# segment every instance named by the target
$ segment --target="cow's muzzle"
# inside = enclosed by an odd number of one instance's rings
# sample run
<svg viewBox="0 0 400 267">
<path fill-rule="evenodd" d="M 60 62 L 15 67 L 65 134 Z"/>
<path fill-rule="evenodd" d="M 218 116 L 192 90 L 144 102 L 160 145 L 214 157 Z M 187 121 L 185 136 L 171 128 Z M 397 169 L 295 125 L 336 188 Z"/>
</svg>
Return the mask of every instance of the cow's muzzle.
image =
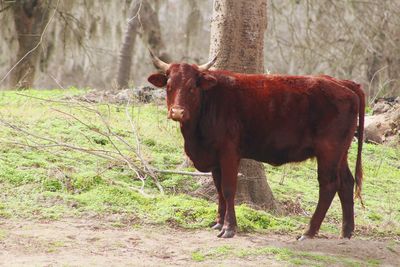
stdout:
<svg viewBox="0 0 400 267">
<path fill-rule="evenodd" d="M 184 118 L 185 112 L 185 110 L 183 108 L 174 106 L 176 107 L 172 107 L 169 112 L 169 116 L 168 117 L 175 121 L 179 121 L 182 122 Z"/>
</svg>

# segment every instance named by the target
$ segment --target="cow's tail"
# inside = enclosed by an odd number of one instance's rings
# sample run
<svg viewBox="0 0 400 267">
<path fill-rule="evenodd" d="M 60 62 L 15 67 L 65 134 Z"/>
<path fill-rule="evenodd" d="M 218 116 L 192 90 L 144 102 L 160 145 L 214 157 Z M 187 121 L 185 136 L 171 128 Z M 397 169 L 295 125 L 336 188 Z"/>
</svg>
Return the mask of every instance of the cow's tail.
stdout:
<svg viewBox="0 0 400 267">
<path fill-rule="evenodd" d="M 356 163 L 355 176 L 356 187 L 355 190 L 355 198 L 359 198 L 362 206 L 364 207 L 364 205 L 361 194 L 362 188 L 363 179 L 362 160 L 362 150 L 364 135 L 364 127 L 365 105 L 365 95 L 360 85 L 351 81 L 345 81 L 351 84 L 350 89 L 355 93 L 356 93 L 359 98 L 359 109 L 358 128 L 357 133 L 358 131 L 358 147 Z"/>
</svg>

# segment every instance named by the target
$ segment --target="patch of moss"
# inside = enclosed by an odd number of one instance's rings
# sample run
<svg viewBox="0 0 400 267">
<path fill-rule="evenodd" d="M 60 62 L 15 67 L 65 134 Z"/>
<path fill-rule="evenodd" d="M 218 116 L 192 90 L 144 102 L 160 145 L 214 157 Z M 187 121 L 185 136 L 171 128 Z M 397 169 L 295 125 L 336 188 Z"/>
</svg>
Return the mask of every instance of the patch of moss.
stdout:
<svg viewBox="0 0 400 267">
<path fill-rule="evenodd" d="M 42 183 L 43 189 L 44 191 L 48 191 L 53 192 L 61 191 L 63 187 L 62 183 L 59 180 L 55 179 L 45 179 Z"/>
</svg>

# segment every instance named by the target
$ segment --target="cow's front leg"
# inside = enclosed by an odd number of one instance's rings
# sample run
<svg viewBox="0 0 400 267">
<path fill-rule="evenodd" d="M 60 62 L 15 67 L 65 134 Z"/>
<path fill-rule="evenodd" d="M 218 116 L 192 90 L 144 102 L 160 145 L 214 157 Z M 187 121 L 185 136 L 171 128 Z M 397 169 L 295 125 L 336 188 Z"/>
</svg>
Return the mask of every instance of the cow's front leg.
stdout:
<svg viewBox="0 0 400 267">
<path fill-rule="evenodd" d="M 221 187 L 223 196 L 225 200 L 226 206 L 226 210 L 224 219 L 224 223 L 221 231 L 218 235 L 218 237 L 229 238 L 233 237 L 235 234 L 237 225 L 235 211 L 234 202 L 237 184 L 237 179 L 239 160 L 238 156 L 234 152 L 230 151 L 232 153 L 227 153 L 222 156 L 220 160 L 221 165 Z"/>
<path fill-rule="evenodd" d="M 221 183 L 221 169 L 218 167 L 212 171 L 213 180 L 218 194 L 218 212 L 216 222 L 216 224 L 212 226 L 213 229 L 222 230 L 224 223 L 224 219 L 226 211 L 226 202 L 224 196 L 222 192 Z"/>
</svg>

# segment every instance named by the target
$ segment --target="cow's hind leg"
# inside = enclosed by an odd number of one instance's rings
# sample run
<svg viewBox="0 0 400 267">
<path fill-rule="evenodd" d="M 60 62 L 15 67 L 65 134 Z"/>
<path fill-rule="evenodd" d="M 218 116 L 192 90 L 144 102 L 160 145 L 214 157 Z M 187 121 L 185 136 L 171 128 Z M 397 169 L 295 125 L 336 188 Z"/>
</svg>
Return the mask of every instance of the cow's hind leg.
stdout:
<svg viewBox="0 0 400 267">
<path fill-rule="evenodd" d="M 212 229 L 222 230 L 224 223 L 224 219 L 226 211 L 226 202 L 222 191 L 221 184 L 221 172 L 220 168 L 218 168 L 212 171 L 213 180 L 218 194 L 218 212 L 216 221 L 215 225 L 212 226 Z"/>
<path fill-rule="evenodd" d="M 352 174 L 349 168 L 347 160 L 347 156 L 345 156 L 341 164 L 340 173 L 340 177 L 341 181 L 338 192 L 339 197 L 341 202 L 342 210 L 342 232 L 341 236 L 344 238 L 351 238 L 354 230 L 354 179 Z"/>
<path fill-rule="evenodd" d="M 315 211 L 311 219 L 308 229 L 298 240 L 303 240 L 309 238 L 313 238 L 318 232 L 320 228 L 322 222 L 325 217 L 326 213 L 329 208 L 336 193 L 338 188 L 338 173 L 340 157 L 339 155 L 332 155 L 327 151 L 323 151 L 324 153 L 317 157 L 318 165 L 319 198 L 317 206 Z"/>
</svg>

